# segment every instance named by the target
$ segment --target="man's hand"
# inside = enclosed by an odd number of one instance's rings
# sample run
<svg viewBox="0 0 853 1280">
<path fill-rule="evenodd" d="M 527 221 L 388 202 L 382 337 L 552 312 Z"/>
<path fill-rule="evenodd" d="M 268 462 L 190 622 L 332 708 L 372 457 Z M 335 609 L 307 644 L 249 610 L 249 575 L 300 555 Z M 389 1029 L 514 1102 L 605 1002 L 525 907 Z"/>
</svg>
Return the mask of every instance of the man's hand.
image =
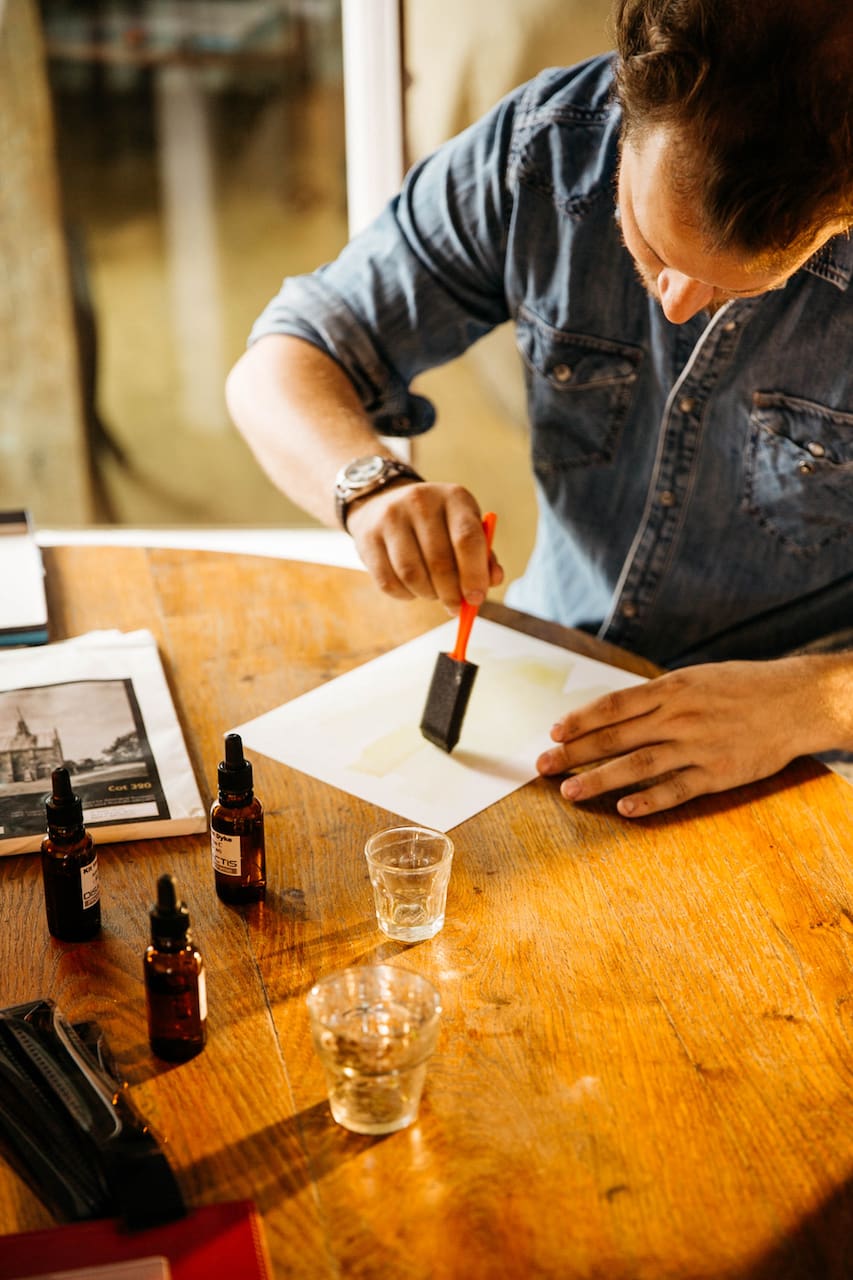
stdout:
<svg viewBox="0 0 853 1280">
<path fill-rule="evenodd" d="M 489 556 L 479 508 L 472 494 L 460 485 L 425 482 L 401 483 L 365 497 L 351 506 L 347 524 L 363 563 L 383 591 L 400 600 L 415 597 L 438 598 L 452 614 L 458 611 L 463 596 L 471 605 L 480 606 L 490 586 L 500 585 L 504 572 L 493 554 Z"/>
<path fill-rule="evenodd" d="M 623 816 L 639 817 L 669 809 L 699 795 L 737 787 L 775 773 L 798 755 L 853 747 L 853 656 L 824 654 L 758 662 L 731 662 L 690 667 L 671 672 L 642 685 L 611 693 L 564 717 L 551 729 L 551 738 L 560 745 L 543 753 L 536 762 L 539 773 L 550 776 L 601 761 L 597 766 L 563 781 L 560 794 L 573 801 L 589 799 L 615 789 L 641 787 L 618 800 L 617 809 Z"/>
</svg>

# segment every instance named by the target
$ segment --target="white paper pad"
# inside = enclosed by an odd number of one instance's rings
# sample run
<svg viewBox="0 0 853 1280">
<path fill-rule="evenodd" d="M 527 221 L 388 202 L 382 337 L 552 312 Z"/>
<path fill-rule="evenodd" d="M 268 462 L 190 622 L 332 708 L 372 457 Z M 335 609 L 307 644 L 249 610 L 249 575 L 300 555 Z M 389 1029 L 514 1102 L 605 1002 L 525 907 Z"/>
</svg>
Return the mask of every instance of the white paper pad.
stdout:
<svg viewBox="0 0 853 1280">
<path fill-rule="evenodd" d="M 0 645 L 42 644 L 48 640 L 47 613 L 43 567 L 40 550 L 33 536 L 26 510 L 0 512 L 0 579 L 2 583 L 0 594 Z"/>
<path fill-rule="evenodd" d="M 479 667 L 457 747 L 450 755 L 425 740 L 418 729 L 438 652 L 453 649 L 458 624 L 453 620 L 237 728 L 245 745 L 412 821 L 447 831 L 536 777 L 535 760 L 550 744 L 550 726 L 563 714 L 607 692 L 642 683 L 643 677 L 587 658 L 486 619 L 476 619 L 467 658 Z"/>
<path fill-rule="evenodd" d="M 164 1256 L 153 1256 L 145 1258 L 134 1259 L 97 1265 L 86 1265 L 68 1270 L 52 1271 L 34 1276 L 31 1280 L 172 1280 L 172 1271 L 168 1259 Z"/>
</svg>

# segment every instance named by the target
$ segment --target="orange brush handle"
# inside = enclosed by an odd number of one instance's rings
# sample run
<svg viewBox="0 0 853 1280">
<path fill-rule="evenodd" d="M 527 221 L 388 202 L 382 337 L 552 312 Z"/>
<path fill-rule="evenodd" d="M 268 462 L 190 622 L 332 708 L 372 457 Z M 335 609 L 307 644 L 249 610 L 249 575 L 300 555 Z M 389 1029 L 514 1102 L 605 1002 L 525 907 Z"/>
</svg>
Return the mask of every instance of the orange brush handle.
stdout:
<svg viewBox="0 0 853 1280">
<path fill-rule="evenodd" d="M 455 648 L 447 655 L 456 661 L 464 662 L 469 638 L 473 623 L 478 611 L 478 607 L 472 605 L 463 600 L 460 608 L 458 633 Z M 487 550 L 491 551 L 497 515 L 493 512 L 488 512 L 483 517 L 482 524 L 487 543 Z"/>
</svg>

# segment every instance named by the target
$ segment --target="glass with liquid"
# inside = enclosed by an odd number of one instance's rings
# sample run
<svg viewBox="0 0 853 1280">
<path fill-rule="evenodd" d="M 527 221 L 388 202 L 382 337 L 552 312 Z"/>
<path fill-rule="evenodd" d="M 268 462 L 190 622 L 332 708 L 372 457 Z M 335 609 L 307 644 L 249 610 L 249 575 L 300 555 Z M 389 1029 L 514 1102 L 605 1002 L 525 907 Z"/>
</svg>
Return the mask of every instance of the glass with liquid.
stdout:
<svg viewBox="0 0 853 1280">
<path fill-rule="evenodd" d="M 372 885 L 378 926 L 385 935 L 395 940 L 409 942 L 426 940 L 438 933 L 444 925 L 447 893 L 454 849 L 452 841 L 444 833 L 420 826 L 401 826 L 380 831 L 369 838 L 365 846 L 365 855 Z"/>
<path fill-rule="evenodd" d="M 435 1046 L 441 1011 L 438 989 L 422 975 L 390 965 L 369 965 L 348 969 L 319 980 L 307 997 L 313 1042 L 325 1071 L 330 1106 L 335 1122 L 354 1132 L 374 1135 L 390 1133 L 414 1123 L 417 1118 L 429 1058 Z"/>
</svg>

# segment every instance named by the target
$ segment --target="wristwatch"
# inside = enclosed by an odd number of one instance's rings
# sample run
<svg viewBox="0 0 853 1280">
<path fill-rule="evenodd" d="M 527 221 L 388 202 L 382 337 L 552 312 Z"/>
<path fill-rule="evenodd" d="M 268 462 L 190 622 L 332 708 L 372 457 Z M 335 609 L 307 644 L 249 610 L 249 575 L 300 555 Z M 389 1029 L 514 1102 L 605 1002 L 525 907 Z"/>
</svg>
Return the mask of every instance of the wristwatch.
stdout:
<svg viewBox="0 0 853 1280">
<path fill-rule="evenodd" d="M 402 478 L 423 482 L 423 478 L 408 464 L 395 458 L 379 455 L 368 455 L 354 459 L 339 470 L 335 483 L 335 500 L 337 516 L 343 528 L 347 530 L 348 509 L 354 501 L 377 491 Z"/>
</svg>

